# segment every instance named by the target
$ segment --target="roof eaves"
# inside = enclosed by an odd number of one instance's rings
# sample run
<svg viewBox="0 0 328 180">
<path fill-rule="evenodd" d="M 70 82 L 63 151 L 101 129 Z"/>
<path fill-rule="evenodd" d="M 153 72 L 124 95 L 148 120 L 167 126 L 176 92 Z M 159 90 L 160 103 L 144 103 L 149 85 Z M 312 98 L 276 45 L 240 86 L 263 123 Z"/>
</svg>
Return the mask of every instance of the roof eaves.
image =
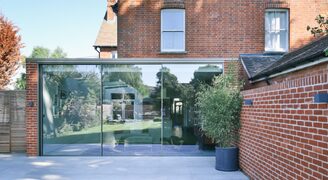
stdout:
<svg viewBox="0 0 328 180">
<path fill-rule="evenodd" d="M 322 53 L 318 54 L 316 54 L 312 56 L 305 58 L 303 58 L 296 62 L 290 63 L 286 63 L 282 65 L 272 69 L 268 69 L 271 67 L 269 67 L 261 71 L 255 75 L 251 79 L 252 81 L 265 77 L 269 76 L 273 74 L 280 73 L 286 70 L 287 70 L 292 67 L 293 68 L 297 67 L 298 66 L 306 64 L 308 62 L 312 62 L 317 59 L 324 54 Z"/>
<path fill-rule="evenodd" d="M 94 47 L 107 48 L 117 48 L 117 44 L 116 46 L 112 45 L 99 45 L 95 44 L 95 45 L 92 46 Z"/>
<path fill-rule="evenodd" d="M 309 62 L 315 61 L 321 57 L 319 56 L 324 56 L 322 57 L 328 56 L 328 47 L 327 43 L 328 39 L 328 36 L 325 36 L 321 38 L 311 42 L 308 44 L 300 48 L 286 54 L 282 56 L 282 58 L 270 66 L 255 74 L 251 80 L 257 80 L 264 77 L 281 72 L 285 71 L 291 68 L 306 64 Z M 321 49 L 321 50 L 313 52 L 313 54 L 311 54 L 311 49 L 313 49 L 316 48 Z M 310 51 L 311 56 L 307 56 L 308 52 L 306 51 Z"/>
<path fill-rule="evenodd" d="M 240 55 L 239 58 L 243 66 L 243 67 L 245 70 L 247 74 L 249 79 L 252 78 L 248 70 L 248 69 L 245 64 L 243 60 L 242 55 Z"/>
</svg>

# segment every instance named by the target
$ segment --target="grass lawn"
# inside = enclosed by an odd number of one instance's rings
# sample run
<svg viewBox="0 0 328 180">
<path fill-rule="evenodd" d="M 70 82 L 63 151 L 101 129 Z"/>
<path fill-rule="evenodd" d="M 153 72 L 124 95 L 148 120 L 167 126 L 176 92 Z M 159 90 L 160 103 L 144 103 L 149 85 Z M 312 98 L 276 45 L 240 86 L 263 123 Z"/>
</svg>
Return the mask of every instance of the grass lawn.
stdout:
<svg viewBox="0 0 328 180">
<path fill-rule="evenodd" d="M 61 135 L 55 138 L 44 138 L 43 140 L 45 144 L 80 144 L 101 143 L 101 135 L 103 138 L 103 143 L 106 144 L 160 144 L 161 140 L 162 122 L 160 121 L 145 120 L 141 121 L 127 121 L 123 123 L 103 124 L 103 134 L 101 134 L 101 127 L 100 125 L 93 127 L 84 129 L 80 131 L 72 132 Z M 175 137 L 175 139 L 171 139 L 173 135 L 172 132 L 173 130 L 170 121 L 164 121 L 163 138 L 164 144 L 171 144 L 172 142 L 175 144 L 180 144 L 181 142 L 184 144 L 195 144 L 197 141 L 196 137 L 192 131 L 183 130 L 182 139 Z"/>
<path fill-rule="evenodd" d="M 161 122 L 155 122 L 150 120 L 148 121 L 128 121 L 124 123 L 104 124 L 103 129 L 104 143 L 112 143 L 113 139 L 122 143 L 122 138 L 126 138 L 130 136 L 149 136 L 155 138 L 155 141 L 151 143 L 159 143 L 160 139 L 161 127 Z M 72 132 L 61 135 L 55 138 L 44 139 L 44 143 L 49 144 L 54 144 L 58 143 L 62 144 L 81 143 L 100 143 L 101 133 L 101 125 L 93 127 L 84 129 L 80 131 Z"/>
</svg>

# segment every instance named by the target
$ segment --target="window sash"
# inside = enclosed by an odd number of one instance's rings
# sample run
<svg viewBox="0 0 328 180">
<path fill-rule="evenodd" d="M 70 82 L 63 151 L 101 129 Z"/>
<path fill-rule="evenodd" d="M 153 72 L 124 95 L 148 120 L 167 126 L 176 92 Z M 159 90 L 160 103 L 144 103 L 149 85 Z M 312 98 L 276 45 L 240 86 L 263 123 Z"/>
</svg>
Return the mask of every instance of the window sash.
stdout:
<svg viewBox="0 0 328 180">
<path fill-rule="evenodd" d="M 163 36 L 162 43 L 162 50 L 167 51 L 174 51 L 183 50 L 185 49 L 184 40 L 184 32 L 174 32 L 170 31 L 168 32 L 162 32 L 162 38 Z"/>
<path fill-rule="evenodd" d="M 185 10 L 183 9 L 163 9 L 161 12 L 161 51 L 164 52 L 178 52 L 185 51 Z"/>
<path fill-rule="evenodd" d="M 288 32 L 288 26 L 289 22 L 288 17 L 288 11 L 286 10 L 267 10 L 265 14 L 265 50 L 268 51 L 287 51 L 288 49 L 288 39 L 289 41 Z"/>
</svg>

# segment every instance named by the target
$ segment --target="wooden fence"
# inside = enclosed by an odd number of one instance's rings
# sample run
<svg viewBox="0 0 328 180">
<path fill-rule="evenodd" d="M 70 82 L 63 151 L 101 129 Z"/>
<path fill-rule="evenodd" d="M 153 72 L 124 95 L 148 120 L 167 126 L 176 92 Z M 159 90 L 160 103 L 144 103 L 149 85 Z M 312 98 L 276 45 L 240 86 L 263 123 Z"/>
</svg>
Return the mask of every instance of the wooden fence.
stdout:
<svg viewBox="0 0 328 180">
<path fill-rule="evenodd" d="M 25 137 L 25 91 L 0 91 L 0 153 L 17 152 L 24 152 L 26 148 Z"/>
</svg>

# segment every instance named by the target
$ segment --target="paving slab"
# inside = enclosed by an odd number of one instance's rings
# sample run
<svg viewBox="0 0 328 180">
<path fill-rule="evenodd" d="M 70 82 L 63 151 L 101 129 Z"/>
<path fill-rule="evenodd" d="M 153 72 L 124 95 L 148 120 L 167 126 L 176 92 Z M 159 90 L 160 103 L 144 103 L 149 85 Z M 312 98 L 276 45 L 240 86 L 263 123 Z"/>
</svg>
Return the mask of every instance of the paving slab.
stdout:
<svg viewBox="0 0 328 180">
<path fill-rule="evenodd" d="M 122 180 L 169 180 L 248 180 L 249 178 L 240 171 L 228 172 L 217 171 L 214 167 L 215 161 L 215 157 L 175 156 L 169 156 L 165 157 L 159 156 L 124 156 L 88 157 L 56 156 L 28 157 L 24 154 L 0 154 L 0 180 L 104 180 Z"/>
</svg>

